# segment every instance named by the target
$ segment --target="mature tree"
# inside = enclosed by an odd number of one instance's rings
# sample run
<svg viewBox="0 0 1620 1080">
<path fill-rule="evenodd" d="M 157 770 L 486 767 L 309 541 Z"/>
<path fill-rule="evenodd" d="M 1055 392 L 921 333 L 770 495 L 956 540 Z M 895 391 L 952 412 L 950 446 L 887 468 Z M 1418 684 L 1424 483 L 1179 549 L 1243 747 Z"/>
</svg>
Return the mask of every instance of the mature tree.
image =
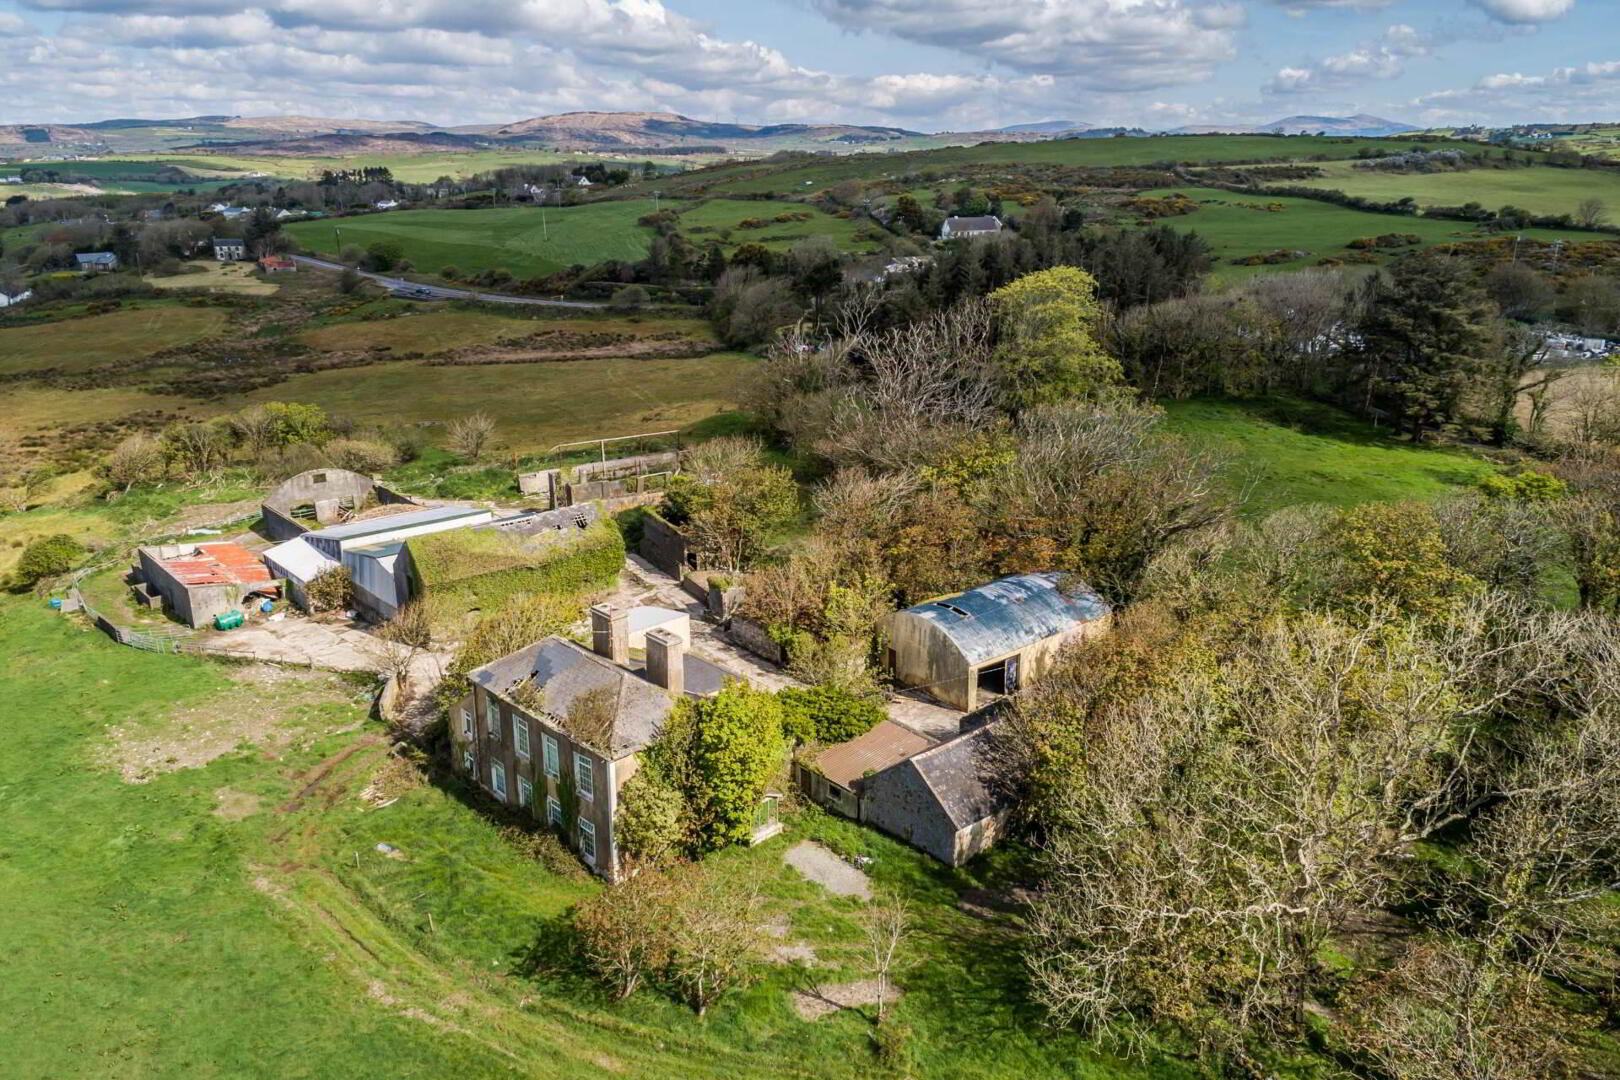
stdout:
<svg viewBox="0 0 1620 1080">
<path fill-rule="evenodd" d="M 149 435 L 138 433 L 126 437 L 109 453 L 102 466 L 102 475 L 112 487 L 126 493 L 137 484 L 149 483 L 161 478 L 164 470 L 165 456 L 162 443 Z"/>
<path fill-rule="evenodd" d="M 703 563 L 716 568 L 739 571 L 751 565 L 763 552 L 771 536 L 799 513 L 798 490 L 788 469 L 765 463 L 759 442 L 740 438 L 713 439 L 689 458 L 686 473 L 672 479 L 662 508 L 667 518 L 683 528 Z"/>
<path fill-rule="evenodd" d="M 277 444 L 285 446 L 297 443 L 324 443 L 331 435 L 328 419 L 324 410 L 318 405 L 303 403 L 271 402 L 263 406 L 271 421 L 271 437 Z"/>
<path fill-rule="evenodd" d="M 675 705 L 656 744 L 648 751 L 650 761 L 683 796 L 693 821 L 693 842 L 699 851 L 715 850 L 748 839 L 768 783 L 781 767 L 785 753 L 781 706 L 771 694 L 737 682 L 706 699 L 684 699 Z"/>
<path fill-rule="evenodd" d="M 1590 197 L 1580 201 L 1575 215 L 1578 223 L 1587 228 L 1596 228 L 1606 223 L 1608 219 L 1608 208 L 1602 199 L 1595 197 Z"/>
<path fill-rule="evenodd" d="M 653 764 L 646 764 L 635 772 L 620 791 L 615 820 L 615 834 L 618 847 L 632 868 L 659 864 L 675 856 L 688 846 L 690 823 L 680 791 L 664 776 L 662 770 Z"/>
<path fill-rule="evenodd" d="M 622 1000 L 632 995 L 644 982 L 659 977 L 671 963 L 671 923 L 679 907 L 680 887 L 676 880 L 655 870 L 631 875 L 582 901 L 572 912 L 572 925 L 580 944 L 580 956 L 596 976 L 610 988 L 616 999 Z"/>
<path fill-rule="evenodd" d="M 164 428 L 161 434 L 161 441 L 165 456 L 192 476 L 209 472 L 224 464 L 225 456 L 230 444 L 226 430 L 220 422 L 189 421 L 177 421 Z"/>
<path fill-rule="evenodd" d="M 681 899 L 669 931 L 669 958 L 664 976 L 701 1018 L 721 997 L 751 981 L 764 952 L 765 936 L 760 913 L 760 898 L 756 890 L 731 878 L 719 879 L 688 870 L 683 875 Z"/>
<path fill-rule="evenodd" d="M 1023 408 L 1073 398 L 1094 397 L 1118 385 L 1123 377 L 1118 362 L 1108 355 L 1093 335 L 1101 314 L 1095 278 L 1075 267 L 1057 267 L 1026 275 L 989 294 L 998 332 L 994 360 L 1005 378 L 1005 400 L 1016 407 Z"/>
<path fill-rule="evenodd" d="M 1436 427 L 1454 423 L 1460 418 L 1465 394 L 1500 347 L 1496 308 L 1473 281 L 1467 266 L 1459 259 L 1427 252 L 1403 258 L 1372 286 L 1372 298 L 1360 327 L 1363 351 L 1370 362 L 1367 393 L 1386 403 L 1417 442 Z"/>
<path fill-rule="evenodd" d="M 1514 262 L 1497 265 L 1486 274 L 1485 289 L 1507 317 L 1518 319 L 1532 319 L 1543 314 L 1551 308 L 1557 294 L 1553 283 L 1537 269 L 1525 263 Z"/>
</svg>

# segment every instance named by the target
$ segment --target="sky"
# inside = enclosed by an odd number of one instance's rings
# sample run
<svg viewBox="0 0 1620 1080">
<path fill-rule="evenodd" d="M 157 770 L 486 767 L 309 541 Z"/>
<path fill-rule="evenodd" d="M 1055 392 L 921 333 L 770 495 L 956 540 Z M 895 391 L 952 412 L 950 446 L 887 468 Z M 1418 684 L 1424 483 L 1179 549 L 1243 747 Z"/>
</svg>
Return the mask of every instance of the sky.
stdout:
<svg viewBox="0 0 1620 1080">
<path fill-rule="evenodd" d="M 833 122 L 892 125 L 918 131 L 971 130 L 1052 119 L 1164 129 L 1182 125 L 1264 122 L 1290 115 L 1371 114 L 1419 126 L 1620 119 L 1620 0 L 257 0 L 0 0 L 0 124 L 227 114 L 422 120 L 444 126 L 501 122 L 576 110 L 653 110 L 742 123 Z"/>
</svg>

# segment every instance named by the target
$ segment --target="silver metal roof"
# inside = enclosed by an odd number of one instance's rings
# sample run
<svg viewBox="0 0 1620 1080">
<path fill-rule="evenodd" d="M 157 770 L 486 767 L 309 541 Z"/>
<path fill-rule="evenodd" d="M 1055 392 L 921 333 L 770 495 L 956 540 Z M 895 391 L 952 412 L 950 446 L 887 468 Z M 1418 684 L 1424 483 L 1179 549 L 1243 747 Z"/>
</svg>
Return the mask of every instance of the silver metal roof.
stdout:
<svg viewBox="0 0 1620 1080">
<path fill-rule="evenodd" d="M 439 506 L 378 517 L 320 529 L 307 535 L 313 537 L 338 540 L 352 539 L 375 534 L 383 534 L 439 522 L 474 516 L 489 516 L 491 512 L 477 507 L 455 506 Z"/>
<path fill-rule="evenodd" d="M 955 645 L 969 665 L 1015 653 L 1028 646 L 1109 615 L 1110 606 L 1087 587 L 1061 586 L 1062 575 L 1050 572 L 1008 576 L 985 585 L 921 603 L 898 614 L 920 618 L 938 627 Z"/>
</svg>

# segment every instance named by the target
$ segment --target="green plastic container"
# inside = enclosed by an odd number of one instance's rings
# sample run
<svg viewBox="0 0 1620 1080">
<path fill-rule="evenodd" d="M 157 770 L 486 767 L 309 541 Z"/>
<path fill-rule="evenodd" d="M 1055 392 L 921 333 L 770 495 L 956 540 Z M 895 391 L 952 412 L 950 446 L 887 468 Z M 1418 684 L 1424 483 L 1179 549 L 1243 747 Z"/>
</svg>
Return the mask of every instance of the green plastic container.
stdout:
<svg viewBox="0 0 1620 1080">
<path fill-rule="evenodd" d="M 239 610 L 233 610 L 215 615 L 214 622 L 215 628 L 222 631 L 241 627 L 245 621 L 244 613 Z"/>
</svg>

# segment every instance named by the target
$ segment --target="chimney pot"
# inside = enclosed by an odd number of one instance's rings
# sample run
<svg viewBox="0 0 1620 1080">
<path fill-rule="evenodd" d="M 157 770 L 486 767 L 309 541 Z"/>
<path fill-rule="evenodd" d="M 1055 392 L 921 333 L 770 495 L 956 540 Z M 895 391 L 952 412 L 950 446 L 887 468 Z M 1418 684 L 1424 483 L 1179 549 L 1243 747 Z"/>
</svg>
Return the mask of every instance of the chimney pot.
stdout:
<svg viewBox="0 0 1620 1080">
<path fill-rule="evenodd" d="M 648 630 L 646 637 L 646 673 L 648 680 L 664 688 L 674 696 L 679 697 L 684 694 L 684 665 L 685 643 L 678 635 L 662 629 Z"/>
</svg>

